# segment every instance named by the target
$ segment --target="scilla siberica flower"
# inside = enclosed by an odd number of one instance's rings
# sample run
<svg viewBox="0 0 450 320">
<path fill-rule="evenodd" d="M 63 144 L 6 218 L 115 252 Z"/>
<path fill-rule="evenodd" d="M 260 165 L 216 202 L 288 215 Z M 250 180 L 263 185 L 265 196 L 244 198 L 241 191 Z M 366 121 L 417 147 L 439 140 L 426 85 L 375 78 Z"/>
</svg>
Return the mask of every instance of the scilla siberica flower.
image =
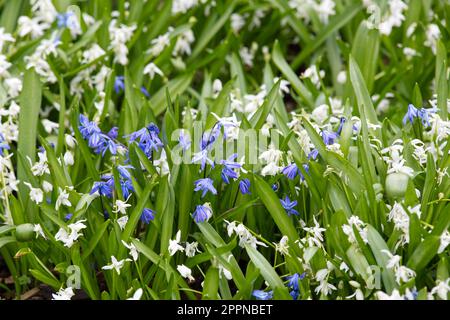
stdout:
<svg viewBox="0 0 450 320">
<path fill-rule="evenodd" d="M 95 153 L 104 155 L 108 149 L 114 156 L 117 152 L 117 145 L 110 136 L 103 134 L 99 127 L 95 122 L 91 121 L 84 115 L 80 114 L 79 119 L 80 124 L 79 126 L 79 130 L 84 139 L 88 141 L 89 147 L 93 148 Z"/>
<path fill-rule="evenodd" d="M 3 156 L 4 152 L 4 150 L 9 150 L 10 148 L 10 147 L 6 142 L 3 135 L 0 132 L 0 156 Z"/>
<path fill-rule="evenodd" d="M 140 219 L 143 223 L 148 224 L 150 223 L 150 221 L 154 220 L 155 215 L 155 211 L 151 209 L 145 207 L 141 215 Z"/>
<path fill-rule="evenodd" d="M 212 210 L 208 202 L 203 205 L 197 205 L 193 215 L 194 220 L 198 223 L 208 221 L 209 219 L 212 215 Z"/>
<path fill-rule="evenodd" d="M 297 205 L 297 200 L 291 201 L 287 195 L 284 200 L 282 199 L 280 199 L 280 201 L 284 209 L 285 209 L 289 216 L 293 214 L 295 215 L 299 215 L 299 212 L 293 208 Z"/>
<path fill-rule="evenodd" d="M 253 296 L 258 300 L 268 300 L 273 298 L 273 291 L 270 291 L 266 292 L 262 290 L 254 290 L 252 293 Z"/>
<path fill-rule="evenodd" d="M 405 115 L 403 119 L 403 125 L 404 123 L 405 125 L 408 120 L 412 124 L 414 120 L 414 118 L 420 118 L 422 122 L 423 126 L 427 127 L 430 126 L 429 117 L 430 113 L 434 113 L 435 111 L 431 109 L 427 109 L 423 108 L 417 109 L 414 105 L 410 104 L 409 103 L 407 112 Z"/>
<path fill-rule="evenodd" d="M 245 178 L 246 179 L 242 179 L 239 183 L 239 188 L 241 193 L 244 194 L 251 194 L 250 190 L 250 183 L 249 179 Z"/>
<path fill-rule="evenodd" d="M 300 176 L 301 181 L 305 180 L 304 179 L 304 176 L 295 163 L 293 163 L 289 165 L 282 169 L 282 173 L 289 179 L 292 180 L 298 175 Z M 308 164 L 304 164 L 302 165 L 306 173 L 310 172 L 309 171 L 309 167 Z"/>
<path fill-rule="evenodd" d="M 158 152 L 161 147 L 162 149 L 163 144 L 159 137 L 159 128 L 155 124 L 151 123 L 149 125 L 135 132 L 134 132 L 127 136 L 129 138 L 129 142 L 137 141 L 140 148 L 146 155 L 150 159 L 152 156 L 152 151 Z"/>
<path fill-rule="evenodd" d="M 116 76 L 114 83 L 114 89 L 116 93 L 118 93 L 123 90 L 125 89 L 124 78 L 124 76 Z"/>
<path fill-rule="evenodd" d="M 204 179 L 199 179 L 194 182 L 195 186 L 194 192 L 195 191 L 202 191 L 202 198 L 205 196 L 208 191 L 215 195 L 217 194 L 217 191 L 213 185 L 213 180 L 209 178 L 202 178 Z"/>
<path fill-rule="evenodd" d="M 240 169 L 242 165 L 231 160 L 233 160 L 237 158 L 237 154 L 235 153 L 228 158 L 228 160 L 221 160 L 221 164 L 224 166 L 221 173 L 222 180 L 227 184 L 229 183 L 229 179 L 237 179 L 238 175 L 235 171 L 235 169 Z"/>
<path fill-rule="evenodd" d="M 334 144 L 335 140 L 340 136 L 336 133 L 331 131 L 323 130 L 322 129 L 321 135 L 323 140 L 326 145 L 329 145 Z"/>
</svg>

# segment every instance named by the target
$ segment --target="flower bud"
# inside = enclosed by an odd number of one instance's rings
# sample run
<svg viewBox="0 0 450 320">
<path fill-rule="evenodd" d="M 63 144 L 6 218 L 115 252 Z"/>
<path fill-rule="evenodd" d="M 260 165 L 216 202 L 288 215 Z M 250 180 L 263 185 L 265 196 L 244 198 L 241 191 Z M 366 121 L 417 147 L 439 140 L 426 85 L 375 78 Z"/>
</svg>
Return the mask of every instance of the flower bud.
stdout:
<svg viewBox="0 0 450 320">
<path fill-rule="evenodd" d="M 387 176 L 386 181 L 386 192 L 389 198 L 400 198 L 404 197 L 405 194 L 407 189 L 409 178 L 409 176 L 403 173 L 392 173 Z"/>
<path fill-rule="evenodd" d="M 27 224 L 22 224 L 17 226 L 16 228 L 15 235 L 17 240 L 21 242 L 24 242 L 32 240 L 34 236 L 34 225 L 29 223 L 25 223 Z"/>
</svg>

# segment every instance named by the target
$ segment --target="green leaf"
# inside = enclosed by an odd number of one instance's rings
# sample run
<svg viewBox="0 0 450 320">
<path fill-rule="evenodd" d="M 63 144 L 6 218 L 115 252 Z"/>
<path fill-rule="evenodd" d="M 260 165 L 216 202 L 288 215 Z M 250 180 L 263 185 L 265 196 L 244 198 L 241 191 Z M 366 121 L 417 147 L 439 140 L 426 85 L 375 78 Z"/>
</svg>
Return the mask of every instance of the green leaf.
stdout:
<svg viewBox="0 0 450 320">
<path fill-rule="evenodd" d="M 255 130 L 259 130 L 263 126 L 267 119 L 273 107 L 276 100 L 279 96 L 279 91 L 281 80 L 278 80 L 272 87 L 267 97 L 262 105 L 257 110 L 250 119 L 249 121 Z"/>
<path fill-rule="evenodd" d="M 273 290 L 279 289 L 280 298 L 290 300 L 293 298 L 289 294 L 283 282 L 277 274 L 274 269 L 261 253 L 260 253 L 254 248 L 246 244 L 245 248 L 251 260 L 260 271 L 261 274 L 268 283 Z"/>
<path fill-rule="evenodd" d="M 423 241 L 416 249 L 411 256 L 407 263 L 408 267 L 418 272 L 424 269 L 432 259 L 436 256 L 440 243 L 440 236 L 431 235 L 427 237 Z"/>
<path fill-rule="evenodd" d="M 378 124 L 378 121 L 375 109 L 365 83 L 359 67 L 357 63 L 354 58 L 350 55 L 350 68 L 349 66 L 350 73 L 350 77 L 353 88 L 357 98 L 358 107 L 364 108 L 364 112 L 367 119 L 371 124 Z"/>
<path fill-rule="evenodd" d="M 374 255 L 378 265 L 382 269 L 381 274 L 385 288 L 387 293 L 391 293 L 393 289 L 397 288 L 393 271 L 386 268 L 389 258 L 389 257 L 383 250 L 390 251 L 384 240 L 373 226 L 369 225 L 367 227 L 367 237 L 369 245 Z"/>
<path fill-rule="evenodd" d="M 25 71 L 23 82 L 23 88 L 20 97 L 21 112 L 19 114 L 19 127 L 18 148 L 18 152 L 22 154 L 25 158 L 29 157 L 34 162 L 36 157 L 35 150 L 36 150 L 37 128 L 42 96 L 42 89 L 40 80 L 34 69 L 29 69 Z M 20 198 L 24 204 L 28 194 L 27 187 L 20 183 L 19 188 Z M 18 173 L 18 179 L 22 181 L 27 181 L 24 167 L 20 164 L 17 169 Z"/>
<path fill-rule="evenodd" d="M 294 72 L 284 58 L 278 41 L 276 41 L 274 45 L 273 50 L 272 58 L 274 62 L 277 67 L 283 74 L 291 84 L 294 89 L 299 95 L 303 99 L 304 99 L 308 106 L 312 107 L 314 106 L 313 97 L 311 93 L 304 85 L 299 78 Z"/>
</svg>

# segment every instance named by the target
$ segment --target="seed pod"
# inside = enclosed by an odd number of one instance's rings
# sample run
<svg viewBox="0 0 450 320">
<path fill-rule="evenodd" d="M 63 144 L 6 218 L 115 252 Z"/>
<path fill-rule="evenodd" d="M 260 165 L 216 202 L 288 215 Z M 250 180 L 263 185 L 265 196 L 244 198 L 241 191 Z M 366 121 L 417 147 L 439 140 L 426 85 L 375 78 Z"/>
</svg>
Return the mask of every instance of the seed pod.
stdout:
<svg viewBox="0 0 450 320">
<path fill-rule="evenodd" d="M 409 176 L 403 173 L 392 173 L 387 176 L 386 181 L 386 187 L 385 187 L 388 197 L 393 198 L 403 198 L 406 192 L 409 180 Z"/>
<path fill-rule="evenodd" d="M 16 229 L 15 234 L 17 241 L 24 242 L 32 240 L 35 234 L 34 231 L 34 225 L 29 223 L 25 223 L 27 224 L 22 224 L 17 226 Z"/>
</svg>

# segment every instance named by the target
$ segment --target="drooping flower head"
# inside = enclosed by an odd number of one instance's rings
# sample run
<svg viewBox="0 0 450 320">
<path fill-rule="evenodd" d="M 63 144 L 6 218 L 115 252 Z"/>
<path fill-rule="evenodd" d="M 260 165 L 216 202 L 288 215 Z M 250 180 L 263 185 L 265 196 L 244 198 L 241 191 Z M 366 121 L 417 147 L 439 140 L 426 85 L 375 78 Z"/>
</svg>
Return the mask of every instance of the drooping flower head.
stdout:
<svg viewBox="0 0 450 320">
<path fill-rule="evenodd" d="M 212 215 L 212 210 L 208 202 L 203 205 L 197 205 L 193 215 L 194 220 L 198 223 L 208 221 L 209 219 Z"/>
<path fill-rule="evenodd" d="M 143 223 L 148 224 L 150 223 L 150 221 L 154 220 L 155 215 L 155 211 L 151 209 L 147 208 L 144 208 L 144 210 L 142 212 L 140 219 Z"/>
<path fill-rule="evenodd" d="M 215 195 L 217 194 L 217 190 L 215 188 L 213 184 L 213 180 L 209 178 L 202 178 L 204 179 L 199 179 L 195 181 L 195 187 L 194 191 L 202 191 L 202 198 L 205 196 L 208 191 Z"/>
</svg>

